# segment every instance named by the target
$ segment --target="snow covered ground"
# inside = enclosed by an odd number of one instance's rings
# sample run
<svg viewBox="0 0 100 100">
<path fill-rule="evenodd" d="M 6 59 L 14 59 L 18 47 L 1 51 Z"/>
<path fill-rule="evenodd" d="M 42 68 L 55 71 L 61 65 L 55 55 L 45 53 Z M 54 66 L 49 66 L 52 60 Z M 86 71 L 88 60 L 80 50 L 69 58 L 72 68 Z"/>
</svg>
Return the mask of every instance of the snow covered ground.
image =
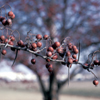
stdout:
<svg viewBox="0 0 100 100">
<path fill-rule="evenodd" d="M 2 60 L 0 63 L 0 79 L 4 79 L 8 81 L 24 81 L 22 80 L 33 81 L 31 80 L 36 81 L 37 79 L 37 78 L 35 74 L 29 69 L 27 68 L 28 67 L 22 64 L 19 64 L 12 69 L 10 65 L 10 63 L 13 63 L 5 60 Z"/>
</svg>

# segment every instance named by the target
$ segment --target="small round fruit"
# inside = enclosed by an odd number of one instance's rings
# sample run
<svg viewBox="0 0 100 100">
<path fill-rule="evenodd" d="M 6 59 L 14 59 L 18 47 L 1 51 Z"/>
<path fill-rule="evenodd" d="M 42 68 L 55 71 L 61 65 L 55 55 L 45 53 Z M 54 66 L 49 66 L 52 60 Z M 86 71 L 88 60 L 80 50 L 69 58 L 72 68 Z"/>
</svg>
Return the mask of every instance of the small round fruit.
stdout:
<svg viewBox="0 0 100 100">
<path fill-rule="evenodd" d="M 66 53 L 66 57 L 67 55 L 68 57 L 71 55 L 70 51 L 67 51 Z"/>
<path fill-rule="evenodd" d="M 53 68 L 49 67 L 48 70 L 50 72 L 54 71 L 53 70 Z"/>
<path fill-rule="evenodd" d="M 5 36 L 3 35 L 1 35 L 0 38 L 3 42 L 5 40 Z"/>
<path fill-rule="evenodd" d="M 46 69 L 47 68 L 51 65 L 47 63 L 46 65 Z"/>
<path fill-rule="evenodd" d="M 73 59 L 73 62 L 78 62 L 78 59 Z"/>
<path fill-rule="evenodd" d="M 53 52 L 54 51 L 53 47 L 48 47 L 47 51 L 49 51 Z"/>
<path fill-rule="evenodd" d="M 44 39 L 46 40 L 50 37 L 48 35 L 44 35 L 43 38 Z"/>
<path fill-rule="evenodd" d="M 74 44 L 72 47 L 73 49 L 77 49 L 77 48 Z"/>
<path fill-rule="evenodd" d="M 15 14 L 12 14 L 14 15 L 9 18 L 13 19 L 15 18 Z"/>
<path fill-rule="evenodd" d="M 70 50 L 72 50 L 72 45 L 69 45 L 68 48 Z"/>
<path fill-rule="evenodd" d="M 41 42 L 37 42 L 37 47 L 41 47 L 42 45 L 42 43 Z"/>
<path fill-rule="evenodd" d="M 97 65 L 99 64 L 99 60 L 94 60 L 94 64 Z"/>
<path fill-rule="evenodd" d="M 55 42 L 54 44 L 56 48 L 60 46 L 60 42 Z"/>
<path fill-rule="evenodd" d="M 61 47 L 57 49 L 57 52 L 60 53 L 64 53 L 64 48 Z"/>
<path fill-rule="evenodd" d="M 52 55 L 52 51 L 51 53 L 50 51 L 45 54 L 49 57 L 53 56 Z"/>
<path fill-rule="evenodd" d="M 50 62 L 50 59 L 46 59 L 47 62 Z"/>
<path fill-rule="evenodd" d="M 20 46 L 24 46 L 22 45 L 24 44 L 22 40 L 20 40 L 16 43 Z"/>
<path fill-rule="evenodd" d="M 68 58 L 68 63 L 71 64 L 73 63 L 73 59 L 72 58 Z"/>
<path fill-rule="evenodd" d="M 31 44 L 32 48 L 37 48 L 37 44 L 35 43 L 33 43 Z"/>
<path fill-rule="evenodd" d="M 15 14 L 14 13 L 12 17 L 11 15 L 11 19 L 14 19 L 15 18 Z"/>
<path fill-rule="evenodd" d="M 7 23 L 8 25 L 12 25 L 12 20 L 11 19 L 7 19 Z"/>
<path fill-rule="evenodd" d="M 13 45 L 13 42 L 11 41 L 7 42 L 11 45 Z"/>
<path fill-rule="evenodd" d="M 36 37 L 38 39 L 42 39 L 42 36 L 39 34 L 37 34 Z"/>
<path fill-rule="evenodd" d="M 53 59 L 57 59 L 58 57 L 56 53 L 52 58 Z"/>
<path fill-rule="evenodd" d="M 15 37 L 13 36 L 9 37 L 11 38 L 11 41 L 15 41 Z"/>
<path fill-rule="evenodd" d="M 31 63 L 34 64 L 36 63 L 36 60 L 35 59 L 31 59 Z"/>
<path fill-rule="evenodd" d="M 5 39 L 4 42 L 7 43 L 8 41 L 8 39 Z"/>
<path fill-rule="evenodd" d="M 90 64 L 86 63 L 82 66 L 84 69 L 88 69 L 87 68 L 89 65 Z"/>
<path fill-rule="evenodd" d="M 7 22 L 5 18 L 3 21 L 2 19 L 2 23 L 4 26 L 7 25 Z"/>
<path fill-rule="evenodd" d="M 0 21 L 2 22 L 5 18 L 5 17 L 0 16 Z"/>
<path fill-rule="evenodd" d="M 13 16 L 13 12 L 11 11 L 9 11 L 8 14 L 8 16 L 11 16 L 9 17 Z"/>
<path fill-rule="evenodd" d="M 93 80 L 93 83 L 96 87 L 99 83 L 99 81 L 97 80 Z"/>
<path fill-rule="evenodd" d="M 78 55 L 74 54 L 71 56 L 75 59 L 78 57 L 76 56 Z"/>
<path fill-rule="evenodd" d="M 6 50 L 2 50 L 2 54 L 5 55 L 7 53 Z"/>
<path fill-rule="evenodd" d="M 78 49 L 74 49 L 74 53 L 77 54 L 79 52 Z"/>
</svg>

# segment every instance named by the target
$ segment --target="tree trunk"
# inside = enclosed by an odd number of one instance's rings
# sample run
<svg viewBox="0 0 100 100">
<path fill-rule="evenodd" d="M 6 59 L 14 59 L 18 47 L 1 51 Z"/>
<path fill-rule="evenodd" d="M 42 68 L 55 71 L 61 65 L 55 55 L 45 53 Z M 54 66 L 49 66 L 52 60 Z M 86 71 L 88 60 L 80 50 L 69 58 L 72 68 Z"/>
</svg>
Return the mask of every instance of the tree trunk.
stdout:
<svg viewBox="0 0 100 100">
<path fill-rule="evenodd" d="M 50 82 L 50 87 L 48 91 L 47 91 L 45 95 L 44 100 L 58 100 L 59 93 L 58 90 L 57 81 L 53 73 L 51 76 L 52 81 L 51 79 Z M 53 78 L 52 79 L 52 77 L 53 77 Z"/>
<path fill-rule="evenodd" d="M 59 100 L 58 97 L 59 96 L 57 92 L 56 91 L 51 93 L 49 92 L 47 92 L 43 100 Z"/>
</svg>

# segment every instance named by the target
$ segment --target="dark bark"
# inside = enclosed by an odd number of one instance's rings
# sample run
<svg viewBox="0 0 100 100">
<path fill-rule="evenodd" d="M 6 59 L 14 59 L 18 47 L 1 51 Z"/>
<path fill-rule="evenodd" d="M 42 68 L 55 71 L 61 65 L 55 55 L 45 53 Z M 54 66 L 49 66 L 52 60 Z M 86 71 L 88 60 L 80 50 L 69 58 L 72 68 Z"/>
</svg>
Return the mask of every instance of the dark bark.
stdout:
<svg viewBox="0 0 100 100">
<path fill-rule="evenodd" d="M 58 97 L 59 95 L 57 91 L 55 91 L 55 88 L 52 92 L 50 91 L 46 92 L 45 97 L 44 96 L 43 100 L 59 100 Z"/>
</svg>

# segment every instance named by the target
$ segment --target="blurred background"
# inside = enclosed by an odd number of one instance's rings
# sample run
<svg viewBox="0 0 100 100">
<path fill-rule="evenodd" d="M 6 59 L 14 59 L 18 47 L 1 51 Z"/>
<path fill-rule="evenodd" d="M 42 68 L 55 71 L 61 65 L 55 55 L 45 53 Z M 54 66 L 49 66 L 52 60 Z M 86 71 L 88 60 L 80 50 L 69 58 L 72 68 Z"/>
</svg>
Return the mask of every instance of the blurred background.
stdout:
<svg viewBox="0 0 100 100">
<path fill-rule="evenodd" d="M 11 27 L 11 29 L 16 30 L 18 30 L 21 36 L 21 39 L 24 40 L 26 36 L 28 31 L 30 31 L 30 29 L 33 34 L 43 34 L 41 35 L 47 34 L 51 37 L 53 41 L 60 41 L 64 39 L 66 37 L 70 37 L 71 41 L 77 46 L 79 47 L 79 41 L 81 45 L 80 60 L 78 60 L 82 63 L 86 63 L 88 58 L 88 55 L 92 52 L 100 49 L 100 0 L 0 0 L 0 6 L 1 6 L 8 3 L 11 7 L 16 17 L 15 18 Z M 8 50 L 7 54 L 6 56 L 2 56 L 2 58 L 0 62 L 0 96 L 1 100 L 36 100 L 41 100 L 43 99 L 41 85 L 41 80 L 44 85 L 47 88 L 50 81 L 48 80 L 52 77 L 49 74 L 49 73 L 45 67 L 46 62 L 42 59 L 37 57 L 36 60 L 37 61 L 36 65 L 32 65 L 30 61 L 32 57 L 32 55 L 26 52 L 20 51 L 16 60 L 14 67 L 12 69 L 11 66 L 12 64 L 15 56 L 15 52 Z M 59 99 L 62 100 L 69 99 L 86 100 L 87 98 L 91 100 L 99 100 L 100 98 L 100 86 L 99 84 L 96 88 L 91 82 L 95 79 L 93 75 L 85 70 L 80 67 L 82 66 L 76 65 L 78 66 L 73 65 L 69 74 L 73 76 L 71 79 L 69 86 L 68 85 L 68 69 L 66 65 L 62 65 L 58 63 L 59 64 L 52 64 L 55 66 L 54 71 L 55 69 L 54 77 L 57 81 L 55 82 L 59 85 L 57 82 L 59 81 L 63 83 L 60 87 L 61 89 L 62 90 L 58 92 L 61 94 Z M 100 65 L 93 70 L 93 72 L 97 75 L 99 81 L 100 79 Z M 5 6 L 6 10 L 6 13 L 10 11 L 10 7 L 7 5 Z M 0 30 L 0 34 L 6 34 L 6 30 L 4 29 L 5 30 Z M 2 15 L 3 16 L 5 16 L 5 9 L 1 9 Z M 15 31 L 16 38 L 19 38 L 16 36 L 18 36 L 16 32 Z M 98 59 L 100 59 L 99 53 L 98 55 Z M 37 64 L 40 63 L 41 61 L 41 64 Z"/>
</svg>

